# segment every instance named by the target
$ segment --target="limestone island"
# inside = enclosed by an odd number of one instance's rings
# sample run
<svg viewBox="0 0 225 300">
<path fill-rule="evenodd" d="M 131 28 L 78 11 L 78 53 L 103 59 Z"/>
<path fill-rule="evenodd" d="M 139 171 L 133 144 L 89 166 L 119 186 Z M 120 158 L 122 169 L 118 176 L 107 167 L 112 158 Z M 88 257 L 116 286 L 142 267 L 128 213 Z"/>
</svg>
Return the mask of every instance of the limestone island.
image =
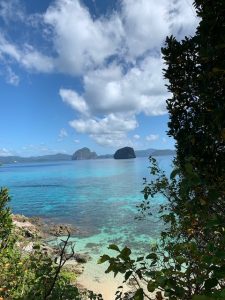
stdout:
<svg viewBox="0 0 225 300">
<path fill-rule="evenodd" d="M 91 152 L 89 148 L 85 147 L 83 148 L 82 148 L 76 151 L 72 156 L 72 160 L 83 160 L 96 159 L 98 157 L 96 153 L 95 152 Z"/>
<path fill-rule="evenodd" d="M 136 156 L 133 148 L 129 147 L 123 147 L 125 148 L 121 148 L 116 151 L 114 155 L 114 159 L 129 159 L 136 158 Z"/>
</svg>

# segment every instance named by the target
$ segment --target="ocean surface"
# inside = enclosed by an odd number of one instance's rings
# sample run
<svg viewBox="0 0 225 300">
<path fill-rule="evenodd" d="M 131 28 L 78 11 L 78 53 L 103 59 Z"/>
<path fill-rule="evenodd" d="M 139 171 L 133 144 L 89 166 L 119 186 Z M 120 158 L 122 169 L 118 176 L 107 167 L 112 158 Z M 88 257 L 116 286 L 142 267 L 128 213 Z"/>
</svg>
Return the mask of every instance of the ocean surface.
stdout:
<svg viewBox="0 0 225 300">
<path fill-rule="evenodd" d="M 122 246 L 129 246 L 139 253 L 146 250 L 158 237 L 162 226 L 157 213 L 158 207 L 164 200 L 160 194 L 151 201 L 153 215 L 144 220 L 137 220 L 138 214 L 136 205 L 143 200 L 143 176 L 150 181 L 149 166 L 148 158 L 137 158 L 128 160 L 117 160 L 111 159 L 42 163 L 4 165 L 0 167 L 0 186 L 9 188 L 11 199 L 10 205 L 13 212 L 30 216 L 39 216 L 55 222 L 72 224 L 80 229 L 81 234 L 73 238 L 77 251 L 89 253 L 97 259 L 102 254 L 106 252 L 108 244 L 116 243 Z M 160 167 L 169 175 L 172 168 L 172 157 L 157 157 Z"/>
</svg>

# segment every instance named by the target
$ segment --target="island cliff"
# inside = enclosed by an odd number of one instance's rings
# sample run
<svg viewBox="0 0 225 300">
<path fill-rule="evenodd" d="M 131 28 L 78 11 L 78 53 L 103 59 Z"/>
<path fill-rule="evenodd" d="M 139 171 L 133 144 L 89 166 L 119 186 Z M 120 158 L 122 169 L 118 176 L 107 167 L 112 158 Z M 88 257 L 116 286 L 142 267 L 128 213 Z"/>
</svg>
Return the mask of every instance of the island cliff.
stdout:
<svg viewBox="0 0 225 300">
<path fill-rule="evenodd" d="M 127 159 L 136 158 L 136 156 L 133 148 L 129 147 L 126 147 L 119 149 L 115 152 L 114 157 L 114 159 Z"/>
<path fill-rule="evenodd" d="M 72 159 L 73 160 L 84 160 L 95 159 L 97 158 L 97 154 L 95 152 L 91 152 L 89 148 L 85 147 L 83 148 L 78 150 L 73 154 Z"/>
</svg>

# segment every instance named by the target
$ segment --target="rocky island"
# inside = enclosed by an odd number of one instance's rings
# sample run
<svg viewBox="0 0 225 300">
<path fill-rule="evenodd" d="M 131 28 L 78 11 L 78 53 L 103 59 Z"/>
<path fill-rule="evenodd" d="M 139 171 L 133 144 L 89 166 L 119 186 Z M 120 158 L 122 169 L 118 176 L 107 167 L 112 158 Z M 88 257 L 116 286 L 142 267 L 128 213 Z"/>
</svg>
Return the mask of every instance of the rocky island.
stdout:
<svg viewBox="0 0 225 300">
<path fill-rule="evenodd" d="M 82 148 L 76 151 L 72 156 L 72 160 L 83 160 L 96 159 L 98 157 L 96 153 L 95 152 L 91 152 L 89 148 L 85 147 L 83 148 Z"/>
<path fill-rule="evenodd" d="M 123 147 L 125 148 L 121 148 L 116 151 L 114 155 L 114 159 L 129 159 L 136 158 L 136 156 L 133 148 L 129 147 Z"/>
</svg>

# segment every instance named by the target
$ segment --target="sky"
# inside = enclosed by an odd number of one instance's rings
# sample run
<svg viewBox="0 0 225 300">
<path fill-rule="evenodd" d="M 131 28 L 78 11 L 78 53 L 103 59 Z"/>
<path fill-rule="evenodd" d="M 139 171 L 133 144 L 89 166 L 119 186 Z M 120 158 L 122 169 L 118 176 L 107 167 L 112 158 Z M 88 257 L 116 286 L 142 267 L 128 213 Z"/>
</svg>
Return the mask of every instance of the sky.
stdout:
<svg viewBox="0 0 225 300">
<path fill-rule="evenodd" d="M 129 146 L 139 149 L 155 148 L 160 149 L 174 149 L 174 140 L 167 136 L 168 114 L 166 110 L 166 100 L 171 96 L 167 91 L 162 69 L 165 67 L 160 50 L 164 44 L 166 36 L 173 35 L 179 40 L 194 34 L 199 21 L 190 0 L 18 0 L 0 0 L 0 156 L 16 155 L 25 156 L 65 153 L 71 154 L 81 147 L 88 147 L 99 154 L 112 153 L 120 147 Z"/>
</svg>

